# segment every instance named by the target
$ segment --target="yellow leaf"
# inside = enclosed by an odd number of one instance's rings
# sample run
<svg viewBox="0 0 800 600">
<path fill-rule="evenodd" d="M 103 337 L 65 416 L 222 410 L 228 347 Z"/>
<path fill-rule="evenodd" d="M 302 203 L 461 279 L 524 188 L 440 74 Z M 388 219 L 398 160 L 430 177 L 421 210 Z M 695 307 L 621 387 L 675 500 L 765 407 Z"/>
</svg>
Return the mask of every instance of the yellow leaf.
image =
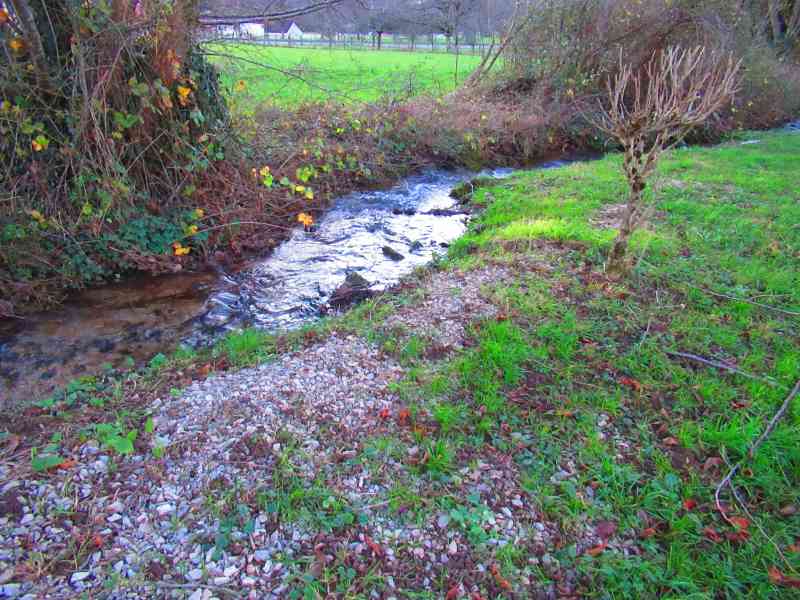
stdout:
<svg viewBox="0 0 800 600">
<path fill-rule="evenodd" d="M 314 195 L 313 191 L 309 189 L 309 190 L 306 191 L 305 194 L 306 199 L 311 200 L 313 200 L 314 196 Z"/>
<path fill-rule="evenodd" d="M 15 37 L 10 40 L 9 45 L 10 49 L 15 52 L 21 52 L 24 48 L 24 43 L 19 37 Z"/>
<path fill-rule="evenodd" d="M 204 210 L 201 208 L 196 208 L 194 211 L 194 217 L 195 219 L 199 219 L 203 218 L 204 214 Z"/>
<path fill-rule="evenodd" d="M 234 91 L 237 92 L 243 92 L 246 88 L 246 82 L 243 80 L 238 80 L 234 86 Z"/>
</svg>

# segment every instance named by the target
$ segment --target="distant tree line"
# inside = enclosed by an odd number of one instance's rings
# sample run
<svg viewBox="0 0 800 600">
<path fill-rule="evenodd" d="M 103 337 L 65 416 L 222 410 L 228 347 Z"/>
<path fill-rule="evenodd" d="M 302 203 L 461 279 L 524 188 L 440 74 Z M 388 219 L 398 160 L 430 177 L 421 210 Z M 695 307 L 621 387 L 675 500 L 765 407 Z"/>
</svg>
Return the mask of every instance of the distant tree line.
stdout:
<svg viewBox="0 0 800 600">
<path fill-rule="evenodd" d="M 332 38 L 339 34 L 369 35 L 377 48 L 382 46 L 384 34 L 405 35 L 412 46 L 431 36 L 444 36 L 448 45 L 471 44 L 477 40 L 500 36 L 517 4 L 512 0 L 330 0 L 319 2 L 300 0 L 283 0 L 276 2 L 265 0 L 204 0 L 200 5 L 201 22 L 208 24 L 230 24 L 280 19 L 294 21 L 305 31 L 313 32 Z"/>
</svg>

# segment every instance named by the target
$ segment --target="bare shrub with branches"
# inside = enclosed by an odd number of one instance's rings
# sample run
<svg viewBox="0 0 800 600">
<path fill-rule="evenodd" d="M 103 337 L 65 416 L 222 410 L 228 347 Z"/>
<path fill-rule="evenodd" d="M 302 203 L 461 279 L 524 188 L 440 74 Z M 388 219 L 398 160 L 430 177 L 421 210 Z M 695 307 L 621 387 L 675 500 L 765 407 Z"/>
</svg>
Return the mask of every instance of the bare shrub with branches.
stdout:
<svg viewBox="0 0 800 600">
<path fill-rule="evenodd" d="M 708 52 L 702 47 L 687 49 L 672 47 L 663 52 L 655 54 L 644 68 L 637 70 L 620 60 L 619 74 L 607 83 L 608 102 L 592 120 L 597 127 L 620 143 L 624 152 L 623 168 L 630 190 L 620 227 L 608 259 L 607 272 L 621 275 L 628 270 L 627 251 L 631 235 L 642 223 L 645 211 L 644 194 L 647 179 L 652 175 L 662 154 L 682 141 L 693 128 L 701 125 L 731 101 L 738 87 L 740 63 L 732 58 Z"/>
</svg>

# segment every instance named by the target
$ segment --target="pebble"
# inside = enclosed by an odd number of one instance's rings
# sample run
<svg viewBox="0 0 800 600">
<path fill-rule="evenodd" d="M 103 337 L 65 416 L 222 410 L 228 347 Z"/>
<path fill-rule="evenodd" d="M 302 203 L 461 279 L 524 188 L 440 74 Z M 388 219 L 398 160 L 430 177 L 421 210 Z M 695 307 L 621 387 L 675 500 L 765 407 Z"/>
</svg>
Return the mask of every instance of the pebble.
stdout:
<svg viewBox="0 0 800 600">
<path fill-rule="evenodd" d="M 21 591 L 21 584 L 17 583 L 11 583 L 0 586 L 0 596 L 4 598 L 17 598 Z"/>
<path fill-rule="evenodd" d="M 73 573 L 70 579 L 70 583 L 74 584 L 81 582 L 90 576 L 90 572 L 86 571 L 81 572 L 77 572 Z"/>
</svg>

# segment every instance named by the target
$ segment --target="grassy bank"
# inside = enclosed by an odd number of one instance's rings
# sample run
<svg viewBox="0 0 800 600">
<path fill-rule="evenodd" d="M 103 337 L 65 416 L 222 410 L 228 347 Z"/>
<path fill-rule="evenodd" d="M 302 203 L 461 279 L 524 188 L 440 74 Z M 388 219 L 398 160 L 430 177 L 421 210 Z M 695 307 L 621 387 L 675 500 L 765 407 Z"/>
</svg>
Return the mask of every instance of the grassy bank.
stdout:
<svg viewBox="0 0 800 600">
<path fill-rule="evenodd" d="M 424 92 L 439 95 L 452 91 L 458 83 L 464 80 L 481 60 L 475 55 L 456 56 L 448 53 L 405 52 L 399 51 L 358 51 L 317 48 L 268 47 L 255 44 L 228 44 L 210 44 L 207 49 L 220 70 L 223 84 L 228 90 L 240 90 L 245 93 L 238 100 L 248 106 L 268 103 L 291 108 L 305 102 L 332 100 L 348 102 L 369 102 L 387 98 L 410 97 Z"/>
<path fill-rule="evenodd" d="M 158 358 L 142 373 L 86 382 L 87 389 L 31 409 L 16 425 L 15 460 L 26 469 L 33 443 L 47 456 L 41 431 L 64 433 L 56 440 L 59 461 L 71 460 L 88 435 L 102 436 L 120 471 L 143 454 L 156 467 L 180 448 L 147 448 L 154 429 L 148 422 L 148 398 L 178 396 L 190 382 L 320 343 L 332 333 L 372 341 L 390 370 L 401 364 L 404 374 L 390 385 L 394 404 L 368 420 L 369 430 L 347 438 L 331 423 L 311 456 L 300 441 L 281 438 L 279 460 L 264 465 L 265 492 L 232 483 L 208 489 L 205 503 L 219 515 L 222 540 L 248 529 L 240 514 L 260 515 L 279 531 L 301 528 L 315 539 L 299 553 L 272 556 L 284 568 L 286 593 L 365 599 L 375 592 L 411 598 L 537 597 L 541 594 L 601 598 L 793 598 L 800 568 L 800 406 L 796 400 L 752 458 L 747 453 L 800 375 L 800 245 L 799 134 L 756 133 L 715 148 L 686 148 L 666 155 L 651 193 L 651 225 L 634 239 L 637 266 L 626 281 L 608 280 L 602 269 L 625 190 L 618 154 L 557 170 L 526 172 L 473 193 L 471 204 L 484 209 L 434 272 L 423 274 L 396 293 L 383 295 L 304 331 L 276 338 L 250 332 L 234 335 L 210 353 Z M 433 305 L 432 324 L 443 318 L 436 307 L 477 287 L 492 316 L 463 315 L 467 333 L 462 347 L 448 346 L 423 319 L 396 319 Z M 716 507 L 713 493 L 733 462 L 745 461 L 733 482 L 739 501 L 725 488 Z M 36 477 L 68 478 L 72 464 Z M 154 556 L 171 574 L 185 567 Z M 433 551 L 415 532 L 433 537 Z M 120 439 L 137 430 L 130 448 Z M 96 428 L 101 419 L 118 429 Z"/>
<path fill-rule="evenodd" d="M 800 191 L 797 187 L 800 136 L 760 133 L 759 143 L 674 151 L 662 165 L 653 203 L 652 225 L 637 238 L 638 267 L 629 281 L 607 281 L 599 269 L 613 231 L 607 228 L 624 193 L 618 156 L 553 172 L 526 174 L 501 187 L 477 193 L 476 201 L 488 204 L 486 213 L 453 250 L 453 264 L 465 269 L 489 259 L 517 265 L 521 277 L 486 291 L 506 310 L 507 321 L 482 324 L 476 331 L 476 349 L 450 363 L 422 366 L 422 388 L 444 374 L 450 383 L 448 395 L 422 393 L 411 400 L 427 407 L 470 391 L 471 400 L 456 404 L 457 432 L 442 437 L 454 447 L 471 444 L 471 434 L 491 413 L 491 443 L 510 452 L 522 470 L 522 484 L 543 512 L 560 524 L 565 537 L 555 557 L 592 578 L 584 594 L 600 597 L 790 597 L 792 592 L 774 571 L 796 573 L 800 565 L 798 503 L 800 408 L 798 401 L 734 482 L 744 503 L 738 504 L 727 490 L 721 497 L 732 522 L 726 522 L 714 505 L 714 489 L 731 464 L 743 458 L 800 375 Z M 580 547 L 580 532 L 593 523 L 613 523 L 614 534 L 590 549 Z M 523 553 L 505 572 L 511 580 L 528 570 Z M 729 365 L 728 371 L 679 356 L 680 351 Z"/>
</svg>

